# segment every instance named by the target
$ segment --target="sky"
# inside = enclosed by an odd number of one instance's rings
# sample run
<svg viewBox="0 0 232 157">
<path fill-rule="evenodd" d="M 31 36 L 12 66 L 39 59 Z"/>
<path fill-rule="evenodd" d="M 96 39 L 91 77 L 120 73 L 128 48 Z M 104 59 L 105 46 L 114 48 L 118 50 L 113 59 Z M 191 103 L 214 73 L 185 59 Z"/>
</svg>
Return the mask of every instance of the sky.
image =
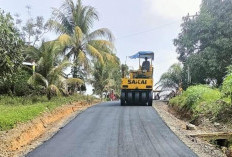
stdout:
<svg viewBox="0 0 232 157">
<path fill-rule="evenodd" d="M 201 0 L 83 0 L 84 5 L 90 5 L 96 8 L 99 14 L 100 20 L 95 22 L 93 30 L 100 28 L 109 28 L 113 33 L 115 37 L 115 46 L 117 51 L 116 53 L 122 63 L 127 63 L 131 68 L 136 69 L 138 68 L 138 61 L 134 60 L 126 59 L 126 56 L 130 56 L 140 51 L 146 50 L 155 52 L 154 67 L 154 80 L 156 84 L 163 72 L 166 72 L 171 65 L 178 62 L 177 57 L 173 43 L 173 39 L 177 38 L 178 34 L 181 30 L 182 17 L 188 14 L 196 14 L 199 10 Z M 16 13 L 26 20 L 28 18 L 26 6 L 29 5 L 32 9 L 31 16 L 44 16 L 45 20 L 51 16 L 52 8 L 58 8 L 65 1 L 63 0 L 0 0 L 0 8 L 13 15 Z M 56 34 L 50 34 L 45 37 L 50 40 L 56 38 Z"/>
</svg>

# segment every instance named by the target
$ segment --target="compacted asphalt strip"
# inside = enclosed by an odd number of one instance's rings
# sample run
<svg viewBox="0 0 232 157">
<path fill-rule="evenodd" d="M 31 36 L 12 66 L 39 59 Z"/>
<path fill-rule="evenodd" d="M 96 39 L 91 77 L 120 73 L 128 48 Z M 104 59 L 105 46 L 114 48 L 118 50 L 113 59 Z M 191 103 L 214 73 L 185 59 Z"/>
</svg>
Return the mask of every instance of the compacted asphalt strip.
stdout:
<svg viewBox="0 0 232 157">
<path fill-rule="evenodd" d="M 139 106 L 120 106 L 120 102 L 106 102 L 93 106 L 77 116 L 77 117 L 68 124 L 49 140 L 45 142 L 27 155 L 27 157 L 196 157 L 197 155 L 190 150 L 169 128 L 163 121 L 153 107 Z"/>
</svg>

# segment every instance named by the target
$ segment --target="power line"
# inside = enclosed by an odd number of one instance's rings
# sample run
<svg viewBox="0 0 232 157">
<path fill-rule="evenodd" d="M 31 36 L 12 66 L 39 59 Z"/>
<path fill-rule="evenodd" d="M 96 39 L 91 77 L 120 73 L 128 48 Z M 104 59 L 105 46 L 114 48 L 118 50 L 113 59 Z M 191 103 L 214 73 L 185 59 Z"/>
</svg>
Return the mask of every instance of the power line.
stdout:
<svg viewBox="0 0 232 157">
<path fill-rule="evenodd" d="M 169 23 L 162 25 L 156 27 L 145 31 L 138 32 L 130 34 L 117 38 L 115 39 L 118 40 L 131 37 L 134 36 L 135 36 L 146 33 L 151 32 L 164 27 L 172 25 L 178 22 L 180 22 L 180 20 L 177 20 L 171 23 Z"/>
</svg>

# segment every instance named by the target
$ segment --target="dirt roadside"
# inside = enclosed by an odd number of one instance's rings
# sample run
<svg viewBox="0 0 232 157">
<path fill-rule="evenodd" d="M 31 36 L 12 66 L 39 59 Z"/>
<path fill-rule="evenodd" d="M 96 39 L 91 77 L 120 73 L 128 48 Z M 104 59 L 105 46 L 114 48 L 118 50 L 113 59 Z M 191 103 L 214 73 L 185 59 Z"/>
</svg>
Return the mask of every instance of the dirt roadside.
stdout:
<svg viewBox="0 0 232 157">
<path fill-rule="evenodd" d="M 73 119 L 79 114 L 88 108 L 92 106 L 97 103 L 99 102 L 97 101 L 96 101 L 90 104 L 89 102 L 83 102 L 85 101 L 81 102 L 77 102 L 61 106 L 50 112 L 43 113 L 42 115 L 33 120 L 26 123 L 20 124 L 18 124 L 15 128 L 8 131 L 1 131 L 0 134 L 0 157 L 17 157 L 24 156 L 29 152 L 35 148 L 40 145 L 45 141 L 49 139 L 54 135 L 68 123 Z"/>
<path fill-rule="evenodd" d="M 163 102 L 161 102 L 157 101 L 153 103 L 153 106 L 157 111 L 161 117 L 167 125 L 182 141 L 200 157 L 226 157 L 226 155 L 218 148 L 201 139 L 196 137 L 192 137 L 191 135 L 196 134 L 202 134 L 207 132 L 207 130 L 202 128 L 198 128 L 195 130 L 186 130 L 186 126 L 188 123 L 188 122 L 178 119 L 175 115 L 171 113 L 169 108 L 167 104 Z"/>
</svg>

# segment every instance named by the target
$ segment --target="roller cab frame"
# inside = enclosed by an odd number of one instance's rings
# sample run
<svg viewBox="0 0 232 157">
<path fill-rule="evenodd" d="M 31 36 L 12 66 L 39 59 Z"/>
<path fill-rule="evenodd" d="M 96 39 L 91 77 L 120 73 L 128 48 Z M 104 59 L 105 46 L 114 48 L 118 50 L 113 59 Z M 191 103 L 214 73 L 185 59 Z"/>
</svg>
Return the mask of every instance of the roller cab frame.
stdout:
<svg viewBox="0 0 232 157">
<path fill-rule="evenodd" d="M 123 73 L 121 81 L 121 98 L 120 96 L 121 104 L 122 106 L 127 105 L 137 105 L 148 106 L 152 106 L 153 94 L 153 71 L 152 60 L 154 60 L 154 52 L 142 51 L 132 56 L 129 57 L 132 59 L 139 59 L 139 69 L 137 70 L 131 70 L 129 74 L 129 76 L 125 76 L 123 70 Z M 140 58 L 145 59 L 145 57 L 147 57 L 149 62 L 150 62 L 150 68 L 147 70 L 142 69 L 142 68 L 140 64 Z"/>
</svg>

